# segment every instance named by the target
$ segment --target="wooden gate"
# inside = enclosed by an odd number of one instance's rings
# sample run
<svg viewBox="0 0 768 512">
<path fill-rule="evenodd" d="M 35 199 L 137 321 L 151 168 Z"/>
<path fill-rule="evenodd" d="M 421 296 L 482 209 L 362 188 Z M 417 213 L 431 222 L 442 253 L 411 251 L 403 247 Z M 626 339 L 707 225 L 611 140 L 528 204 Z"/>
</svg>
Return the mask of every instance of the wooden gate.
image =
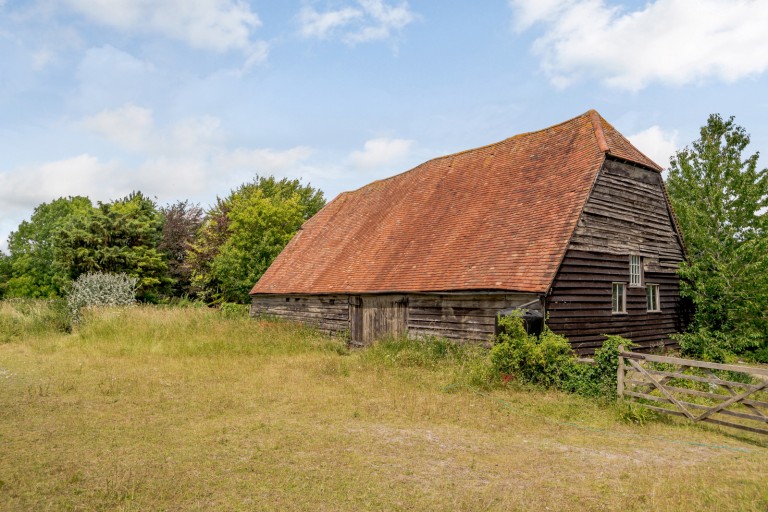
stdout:
<svg viewBox="0 0 768 512">
<path fill-rule="evenodd" d="M 350 337 L 352 342 L 359 345 L 368 345 L 381 338 L 403 336 L 407 334 L 407 310 L 408 300 L 406 296 L 400 295 L 379 295 L 377 296 L 369 296 L 355 297 L 350 300 Z"/>
<path fill-rule="evenodd" d="M 738 365 L 712 363 L 678 358 L 628 352 L 619 346 L 618 389 L 619 396 L 661 413 L 683 416 L 691 420 L 712 423 L 768 435 L 768 369 Z"/>
</svg>

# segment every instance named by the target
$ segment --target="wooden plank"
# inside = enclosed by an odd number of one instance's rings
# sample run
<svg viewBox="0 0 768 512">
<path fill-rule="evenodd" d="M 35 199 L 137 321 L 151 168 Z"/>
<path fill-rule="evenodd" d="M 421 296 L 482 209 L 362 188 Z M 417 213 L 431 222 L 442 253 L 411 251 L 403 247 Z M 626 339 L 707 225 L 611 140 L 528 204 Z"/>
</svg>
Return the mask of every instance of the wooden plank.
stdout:
<svg viewBox="0 0 768 512">
<path fill-rule="evenodd" d="M 768 418 L 746 413 L 735 411 L 728 409 L 723 409 L 714 412 L 722 414 L 763 423 L 768 423 Z M 635 391 L 625 391 L 626 396 L 654 401 L 658 402 L 671 403 L 667 398 Z M 687 407 L 708 411 L 711 411 L 714 407 L 680 400 L 679 402 Z M 692 421 L 700 421 L 699 417 L 694 417 Z M 710 415 L 704 416 L 701 419 L 709 416 Z"/>
<path fill-rule="evenodd" d="M 768 381 L 764 381 L 761 385 L 757 386 L 757 389 L 747 389 L 743 392 L 731 397 L 730 399 L 706 411 L 694 420 L 699 421 L 708 417 L 715 413 L 722 412 L 727 407 L 735 403 L 736 403 L 750 395 L 768 386 Z"/>
<path fill-rule="evenodd" d="M 677 416 L 686 417 L 684 413 L 674 410 L 661 407 L 654 406 L 647 404 L 643 404 L 639 403 L 638 405 L 651 410 L 658 412 Z"/>
<path fill-rule="evenodd" d="M 748 366 L 707 362 L 664 356 L 660 356 L 648 354 L 639 354 L 632 352 L 621 352 L 620 355 L 630 358 L 640 360 L 645 360 L 654 362 L 674 364 L 702 368 L 707 368 L 719 370 L 732 371 L 740 373 L 755 374 L 764 375 L 768 376 L 768 368 L 760 368 Z M 741 385 L 741 383 L 737 383 L 726 381 L 732 384 Z"/>
<path fill-rule="evenodd" d="M 693 420 L 692 414 L 673 396 L 666 390 L 664 386 L 660 383 L 644 368 L 635 360 L 630 358 L 629 361 L 632 366 L 639 371 L 654 384 L 659 391 L 663 394 L 683 412 L 687 416 Z"/>
<path fill-rule="evenodd" d="M 752 388 L 756 388 L 756 386 L 725 380 L 686 374 L 679 372 L 673 372 L 651 369 L 647 369 L 647 372 L 657 375 L 661 375 L 676 378 L 685 379 L 698 382 L 721 385 L 725 386 L 728 385 L 734 385 L 748 389 Z M 641 354 L 645 356 L 649 354 Z"/>
<path fill-rule="evenodd" d="M 738 423 L 730 422 L 722 420 L 710 418 L 706 418 L 700 421 L 739 429 L 759 434 L 768 435 L 768 430 L 744 425 Z"/>
</svg>

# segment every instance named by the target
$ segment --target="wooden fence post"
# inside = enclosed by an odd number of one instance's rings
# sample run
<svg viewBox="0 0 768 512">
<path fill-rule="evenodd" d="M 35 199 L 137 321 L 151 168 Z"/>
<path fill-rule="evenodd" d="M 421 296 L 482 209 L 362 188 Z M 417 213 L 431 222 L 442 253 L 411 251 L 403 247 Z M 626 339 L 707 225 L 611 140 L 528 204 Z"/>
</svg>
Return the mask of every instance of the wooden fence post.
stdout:
<svg viewBox="0 0 768 512">
<path fill-rule="evenodd" d="M 624 357 L 621 355 L 624 351 L 624 346 L 622 343 L 618 348 L 619 352 L 618 357 L 617 384 L 617 395 L 618 399 L 623 399 L 624 389 L 624 375 L 625 371 L 624 366 Z"/>
</svg>

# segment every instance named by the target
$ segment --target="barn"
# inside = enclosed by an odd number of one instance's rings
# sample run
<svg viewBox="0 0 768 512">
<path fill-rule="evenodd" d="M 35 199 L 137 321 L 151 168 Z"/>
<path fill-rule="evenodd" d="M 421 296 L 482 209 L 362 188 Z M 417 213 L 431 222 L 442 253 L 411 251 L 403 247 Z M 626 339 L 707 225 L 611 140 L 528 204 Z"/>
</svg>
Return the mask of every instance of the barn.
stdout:
<svg viewBox="0 0 768 512">
<path fill-rule="evenodd" d="M 543 130 L 518 135 L 486 146 L 436 158 L 403 173 L 339 195 L 306 223 L 252 289 L 252 315 L 270 315 L 314 325 L 326 333 L 348 336 L 353 344 L 364 345 L 384 336 L 439 336 L 462 341 L 487 342 L 493 338 L 499 313 L 520 308 L 547 316 L 550 329 L 568 337 L 577 353 L 589 353 L 601 345 L 605 334 L 620 334 L 647 348 L 671 343 L 669 336 L 686 326 L 676 269 L 685 256 L 681 235 L 662 180 L 660 167 L 643 154 L 593 109 L 582 115 Z"/>
</svg>

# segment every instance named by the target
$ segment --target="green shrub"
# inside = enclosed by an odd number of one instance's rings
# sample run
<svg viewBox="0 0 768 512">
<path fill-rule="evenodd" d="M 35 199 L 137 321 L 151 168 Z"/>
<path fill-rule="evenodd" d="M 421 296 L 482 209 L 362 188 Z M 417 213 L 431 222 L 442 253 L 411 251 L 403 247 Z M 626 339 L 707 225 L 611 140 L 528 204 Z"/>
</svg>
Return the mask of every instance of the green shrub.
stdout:
<svg viewBox="0 0 768 512">
<path fill-rule="evenodd" d="M 606 335 L 606 339 L 601 347 L 594 352 L 594 365 L 578 364 L 572 366 L 563 390 L 576 393 L 590 397 L 596 397 L 615 398 L 617 390 L 618 358 L 619 346 L 623 345 L 627 350 L 634 345 L 631 341 L 620 336 Z"/>
<path fill-rule="evenodd" d="M 678 342 L 683 356 L 713 362 L 724 363 L 736 360 L 737 354 L 746 358 L 759 362 L 768 362 L 768 346 L 765 342 L 764 336 L 753 332 L 734 332 L 712 331 L 706 328 L 701 328 L 685 333 L 672 335 L 673 339 Z"/>
<path fill-rule="evenodd" d="M 558 389 L 591 397 L 615 397 L 618 365 L 618 347 L 623 344 L 627 348 L 632 347 L 632 342 L 619 336 L 608 336 L 602 347 L 595 352 L 594 365 L 580 363 L 575 357 L 567 339 L 554 333 L 545 326 L 540 336 L 526 334 L 521 317 L 511 315 L 498 319 L 503 331 L 496 336 L 495 344 L 490 352 L 490 367 L 497 376 L 508 376 L 516 379 L 523 383 Z"/>
<path fill-rule="evenodd" d="M 495 344 L 490 352 L 491 367 L 499 374 L 513 376 L 524 383 L 549 387 L 559 387 L 568 372 L 573 360 L 571 347 L 566 338 L 553 333 L 546 327 L 540 336 L 533 336 L 526 333 L 522 319 L 516 316 L 511 315 L 498 319 L 503 331 L 497 335 Z"/>
<path fill-rule="evenodd" d="M 221 316 L 228 319 L 243 318 L 248 317 L 250 309 L 248 305 L 246 305 L 228 302 L 224 302 L 220 304 L 218 309 Z"/>
<path fill-rule="evenodd" d="M 82 309 L 88 307 L 113 306 L 130 306 L 135 304 L 138 279 L 122 273 L 117 274 L 111 273 L 92 272 L 80 275 L 73 283 L 67 295 L 67 305 L 73 322 L 77 323 L 81 318 Z"/>
</svg>

